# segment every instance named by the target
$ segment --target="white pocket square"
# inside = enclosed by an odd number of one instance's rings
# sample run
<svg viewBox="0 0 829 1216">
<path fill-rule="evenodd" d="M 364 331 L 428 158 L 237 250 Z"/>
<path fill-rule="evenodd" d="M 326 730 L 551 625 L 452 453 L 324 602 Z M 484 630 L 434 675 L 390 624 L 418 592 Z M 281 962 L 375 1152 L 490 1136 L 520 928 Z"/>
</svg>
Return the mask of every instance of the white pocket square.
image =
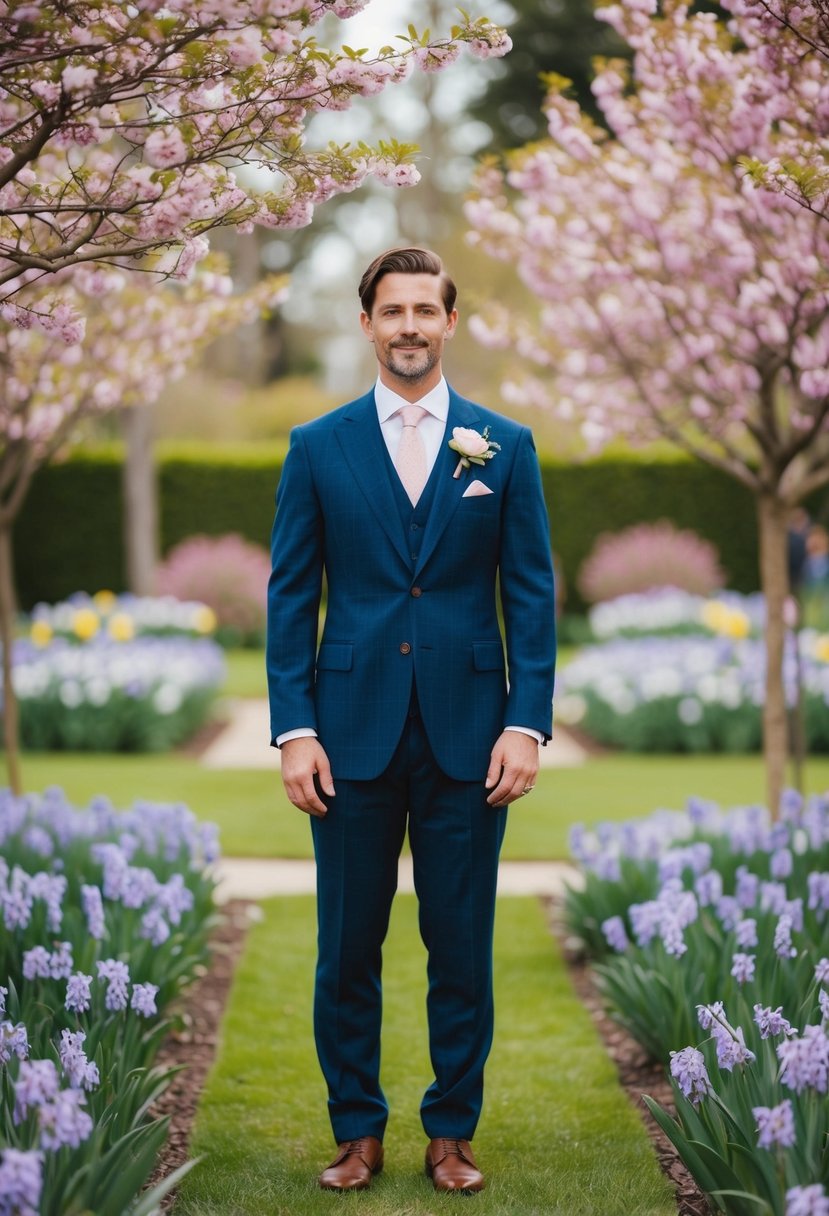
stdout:
<svg viewBox="0 0 829 1216">
<path fill-rule="evenodd" d="M 477 496 L 492 494 L 493 490 L 482 482 L 476 479 L 471 482 L 462 495 L 463 498 Z"/>
</svg>

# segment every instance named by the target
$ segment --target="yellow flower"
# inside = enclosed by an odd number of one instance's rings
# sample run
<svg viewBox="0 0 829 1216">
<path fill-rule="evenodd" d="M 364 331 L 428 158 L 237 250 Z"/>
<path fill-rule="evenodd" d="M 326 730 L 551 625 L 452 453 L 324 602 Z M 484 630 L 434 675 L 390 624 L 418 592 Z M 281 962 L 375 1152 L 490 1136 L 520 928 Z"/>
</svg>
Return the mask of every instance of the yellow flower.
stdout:
<svg viewBox="0 0 829 1216">
<path fill-rule="evenodd" d="M 134 638 L 135 634 L 135 626 L 131 617 L 127 613 L 119 612 L 112 615 L 108 622 L 108 631 L 111 637 L 117 641 L 128 641 Z"/>
<path fill-rule="evenodd" d="M 75 612 L 72 617 L 72 627 L 75 634 L 81 641 L 88 641 L 98 633 L 100 626 L 100 620 L 98 614 L 89 608 L 83 608 Z"/>
<path fill-rule="evenodd" d="M 106 615 L 110 613 L 114 607 L 117 601 L 117 596 L 110 590 L 104 589 L 97 592 L 92 598 L 93 602 L 101 615 Z"/>
<path fill-rule="evenodd" d="M 750 622 L 748 617 L 743 613 L 738 610 L 733 610 L 728 613 L 728 616 L 724 624 L 723 632 L 728 636 L 732 638 L 739 639 L 747 637 L 750 632 Z"/>
<path fill-rule="evenodd" d="M 718 601 L 714 600 L 710 600 L 703 605 L 701 615 L 703 623 L 713 632 L 721 632 L 723 623 L 724 615 L 728 611 L 724 605 Z"/>
<path fill-rule="evenodd" d="M 751 629 L 750 617 L 738 609 L 732 609 L 722 602 L 715 600 L 711 600 L 703 605 L 701 616 L 703 623 L 714 633 L 726 636 L 735 639 L 740 639 L 749 636 Z"/>
<path fill-rule="evenodd" d="M 44 620 L 37 620 L 32 623 L 30 632 L 30 636 L 33 643 L 37 646 L 42 647 L 48 645 L 53 636 L 53 630 L 50 624 Z"/>
<path fill-rule="evenodd" d="M 209 634 L 213 632 L 217 625 L 217 617 L 213 610 L 207 605 L 200 605 L 193 614 L 192 621 L 193 627 L 198 633 Z"/>
<path fill-rule="evenodd" d="M 814 654 L 816 659 L 822 662 L 829 662 L 829 635 L 823 634 L 818 637 L 815 644 Z"/>
</svg>

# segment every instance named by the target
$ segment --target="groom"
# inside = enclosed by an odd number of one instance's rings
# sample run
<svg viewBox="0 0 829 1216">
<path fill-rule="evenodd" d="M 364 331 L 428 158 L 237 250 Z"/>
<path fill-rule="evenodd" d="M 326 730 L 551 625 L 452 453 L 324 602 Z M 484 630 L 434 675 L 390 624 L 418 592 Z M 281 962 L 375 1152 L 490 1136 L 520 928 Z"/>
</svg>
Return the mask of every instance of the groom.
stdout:
<svg viewBox="0 0 829 1216">
<path fill-rule="evenodd" d="M 470 1147 L 482 1105 L 483 1072 L 493 1033 L 492 942 L 498 860 L 508 804 L 532 791 L 538 769 L 538 746 L 550 737 L 555 647 L 554 594 L 548 523 L 530 430 L 456 394 L 442 377 L 442 350 L 457 326 L 456 290 L 435 253 L 412 247 L 388 251 L 371 262 L 360 283 L 361 326 L 376 354 L 379 379 L 367 395 L 294 430 L 279 485 L 272 543 L 267 652 L 272 742 L 281 749 L 283 782 L 290 802 L 310 816 L 317 867 L 318 938 L 314 1030 L 338 1152 L 318 1183 L 330 1190 L 362 1189 L 381 1170 L 388 1109 L 380 1083 L 381 953 L 397 882 L 398 859 L 408 827 L 423 940 L 427 950 L 429 1044 L 434 1075 L 421 1104 L 427 1171 L 438 1191 L 475 1192 L 485 1184 Z M 317 645 L 323 573 L 327 584 L 325 625 Z M 496 608 L 496 580 L 502 609 L 506 662 Z"/>
</svg>

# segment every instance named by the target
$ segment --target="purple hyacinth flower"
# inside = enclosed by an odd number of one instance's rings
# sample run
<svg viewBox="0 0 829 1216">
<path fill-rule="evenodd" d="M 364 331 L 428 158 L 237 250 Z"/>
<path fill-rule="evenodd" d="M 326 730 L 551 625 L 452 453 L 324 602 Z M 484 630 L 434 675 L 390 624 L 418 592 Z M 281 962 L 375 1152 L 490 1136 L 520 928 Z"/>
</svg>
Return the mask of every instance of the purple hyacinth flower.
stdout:
<svg viewBox="0 0 829 1216">
<path fill-rule="evenodd" d="M 770 1149 L 776 1146 L 788 1148 L 795 1144 L 796 1136 L 792 1103 L 790 1099 L 785 1099 L 775 1107 L 754 1107 L 752 1112 L 758 1124 L 758 1146 L 765 1149 Z"/>
<path fill-rule="evenodd" d="M 5 1216 L 39 1216 L 42 1186 L 43 1154 L 39 1151 L 23 1151 L 12 1148 L 5 1148 L 0 1154 L 0 1209 Z"/>
<path fill-rule="evenodd" d="M 805 1027 L 801 1037 L 782 1041 L 777 1048 L 777 1055 L 781 1062 L 780 1081 L 798 1094 L 809 1087 L 820 1093 L 826 1093 L 829 1086 L 829 1041 L 824 1030 L 821 1026 L 810 1025 Z"/>
<path fill-rule="evenodd" d="M 737 952 L 733 955 L 731 971 L 731 975 L 736 979 L 739 984 L 744 984 L 753 981 L 755 974 L 755 956 L 745 953 Z"/>
<path fill-rule="evenodd" d="M 89 1137 L 93 1129 L 93 1119 L 83 1108 L 86 1103 L 85 1095 L 79 1089 L 67 1089 L 59 1092 L 53 1101 L 42 1105 L 39 1109 L 40 1144 L 43 1149 L 56 1150 L 64 1146 L 76 1148 Z"/>
<path fill-rule="evenodd" d="M 717 1061 L 720 1068 L 730 1072 L 736 1067 L 755 1061 L 756 1055 L 745 1045 L 743 1029 L 738 1027 L 732 1031 L 719 1023 L 712 1027 L 712 1033 L 715 1041 L 717 1054 Z"/>
<path fill-rule="evenodd" d="M 741 908 L 745 909 L 752 908 L 756 904 L 760 885 L 759 877 L 742 864 L 736 871 L 735 897 Z"/>
<path fill-rule="evenodd" d="M 66 1010 L 81 1013 L 89 1010 L 91 1003 L 91 984 L 94 977 L 78 972 L 68 978 L 65 1006 Z"/>
<path fill-rule="evenodd" d="M 682 1093 L 695 1105 L 713 1091 L 707 1071 L 703 1054 L 697 1049 L 689 1045 L 678 1052 L 671 1051 L 670 1070 Z"/>
<path fill-rule="evenodd" d="M 606 940 L 611 949 L 620 953 L 625 951 L 630 945 L 623 918 L 618 915 L 603 920 L 601 927 Z"/>
<path fill-rule="evenodd" d="M 109 959 L 97 962 L 98 977 L 106 979 L 108 983 L 105 999 L 105 1007 L 112 1011 L 126 1010 L 128 1003 L 128 994 L 127 987 L 130 981 L 127 965 L 119 960 Z"/>
<path fill-rule="evenodd" d="M 757 923 L 754 918 L 747 917 L 736 925 L 735 930 L 736 944 L 743 948 L 752 948 L 758 946 Z"/>
<path fill-rule="evenodd" d="M 147 1018 L 155 1016 L 158 1012 L 155 999 L 159 990 L 158 986 L 150 983 L 134 984 L 131 1001 L 131 1007 L 141 1016 Z"/>
<path fill-rule="evenodd" d="M 23 952 L 22 967 L 24 979 L 31 981 L 37 978 L 50 978 L 50 955 L 44 946 L 38 945 Z"/>
<path fill-rule="evenodd" d="M 770 862 L 770 872 L 773 879 L 778 880 L 784 880 L 791 875 L 793 868 L 793 858 L 790 849 L 786 848 L 779 848 L 771 855 Z"/>
<path fill-rule="evenodd" d="M 48 1059 L 38 1059 L 21 1061 L 17 1080 L 14 1084 L 15 1101 L 14 1114 L 14 1122 L 19 1123 L 25 1119 L 30 1109 L 54 1100 L 59 1090 L 59 1079 L 56 1067 L 53 1061 Z"/>
<path fill-rule="evenodd" d="M 51 978 L 58 979 L 68 979 L 71 974 L 74 965 L 71 942 L 59 942 L 56 950 L 52 952 L 49 962 L 49 973 Z"/>
<path fill-rule="evenodd" d="M 817 983 L 825 983 L 829 982 L 829 959 L 824 957 L 819 960 L 815 967 L 814 972 L 815 979 Z"/>
<path fill-rule="evenodd" d="M 792 924 L 792 918 L 786 912 L 779 916 L 774 935 L 774 949 L 779 958 L 796 958 L 797 950 L 793 945 L 791 940 Z"/>
<path fill-rule="evenodd" d="M 707 1030 L 711 1030 L 714 1025 L 725 1019 L 725 1013 L 723 1004 L 720 1000 L 709 1005 L 697 1005 L 697 1014 L 699 1023 L 702 1029 Z"/>
<path fill-rule="evenodd" d="M 21 1023 L 14 1025 L 8 1021 L 0 1023 L 0 1064 L 7 1064 L 14 1054 L 22 1061 L 28 1056 L 29 1048 L 26 1027 Z"/>
<path fill-rule="evenodd" d="M 105 918 L 101 891 L 99 887 L 89 884 L 83 884 L 81 888 L 82 905 L 90 936 L 101 941 L 105 935 Z"/>
<path fill-rule="evenodd" d="M 814 1184 L 806 1186 L 796 1186 L 786 1191 L 786 1201 L 785 1216 L 829 1216 L 829 1201 L 821 1184 Z"/>
<path fill-rule="evenodd" d="M 782 1014 L 782 1006 L 773 1010 L 769 1007 L 764 1007 L 759 1004 L 754 1004 L 754 1020 L 760 1031 L 761 1040 L 783 1034 L 789 1036 L 796 1036 L 798 1032 Z"/>
<path fill-rule="evenodd" d="M 74 1033 L 65 1028 L 61 1034 L 59 1052 L 62 1068 L 72 1087 L 90 1090 L 100 1084 L 100 1077 L 97 1065 L 89 1061 L 83 1048 L 86 1035 L 81 1031 Z"/>
<path fill-rule="evenodd" d="M 142 918 L 140 929 L 140 936 L 149 939 L 154 946 L 161 946 L 170 937 L 170 928 L 158 907 L 151 907 Z"/>
</svg>

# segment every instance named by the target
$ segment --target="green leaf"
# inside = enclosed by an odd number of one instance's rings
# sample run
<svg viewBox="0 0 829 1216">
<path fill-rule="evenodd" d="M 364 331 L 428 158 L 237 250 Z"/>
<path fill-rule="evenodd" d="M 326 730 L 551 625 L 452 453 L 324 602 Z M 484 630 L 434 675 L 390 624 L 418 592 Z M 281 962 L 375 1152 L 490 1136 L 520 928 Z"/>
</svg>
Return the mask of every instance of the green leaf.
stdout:
<svg viewBox="0 0 829 1216">
<path fill-rule="evenodd" d="M 160 1202 L 203 1158 L 199 1157 L 184 1163 L 149 1191 L 145 1192 L 136 1203 L 128 1212 L 128 1216 L 153 1216 L 157 1209 Z"/>
</svg>

